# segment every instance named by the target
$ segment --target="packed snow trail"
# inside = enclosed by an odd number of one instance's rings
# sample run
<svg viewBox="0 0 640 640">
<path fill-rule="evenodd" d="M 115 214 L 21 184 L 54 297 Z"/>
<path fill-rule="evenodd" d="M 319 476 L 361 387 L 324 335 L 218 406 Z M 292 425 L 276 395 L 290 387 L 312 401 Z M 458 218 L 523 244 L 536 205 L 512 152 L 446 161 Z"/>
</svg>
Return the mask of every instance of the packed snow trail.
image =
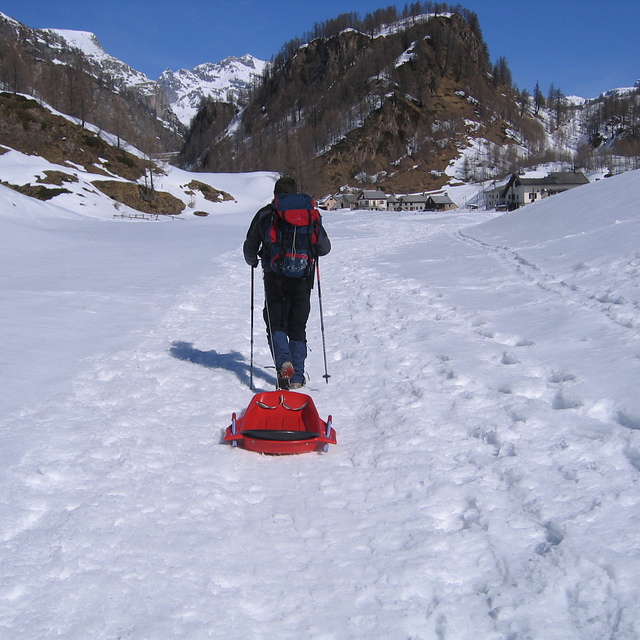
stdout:
<svg viewBox="0 0 640 640">
<path fill-rule="evenodd" d="M 232 413 L 249 404 L 249 272 L 239 252 L 249 216 L 225 225 L 238 248 L 216 254 L 216 238 L 200 273 L 132 349 L 96 354 L 74 381 L 73 393 L 59 393 L 8 419 L 2 428 L 33 436 L 23 457 L 3 473 L 6 501 L 3 532 L 0 622 L 7 638 L 183 638 L 379 639 L 456 639 L 630 640 L 639 636 L 637 519 L 639 506 L 640 434 L 628 380 L 598 388 L 605 371 L 622 370 L 637 381 L 638 335 L 579 303 L 570 288 L 545 289 L 471 226 L 484 214 L 435 216 L 355 213 L 324 216 L 334 249 L 321 265 L 330 383 L 325 385 L 317 305 L 310 321 L 309 391 L 323 417 L 332 412 L 339 442 L 328 453 L 271 458 L 220 444 Z M 261 300 L 257 285 L 254 380 L 259 389 L 271 389 L 274 382 L 260 316 Z M 606 360 L 608 350 L 617 361 L 615 370 Z"/>
</svg>

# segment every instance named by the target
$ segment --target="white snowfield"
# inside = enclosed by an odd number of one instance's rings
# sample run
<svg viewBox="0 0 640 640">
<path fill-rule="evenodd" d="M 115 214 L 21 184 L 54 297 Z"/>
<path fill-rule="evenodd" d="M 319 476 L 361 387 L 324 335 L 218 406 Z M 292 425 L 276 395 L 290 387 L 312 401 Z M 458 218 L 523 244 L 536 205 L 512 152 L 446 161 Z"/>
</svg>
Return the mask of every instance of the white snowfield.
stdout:
<svg viewBox="0 0 640 640">
<path fill-rule="evenodd" d="M 326 385 L 316 290 L 309 330 L 309 392 L 323 418 L 332 413 L 339 443 L 326 453 L 279 457 L 263 456 L 221 444 L 223 429 L 250 401 L 250 271 L 240 251 L 251 216 L 270 197 L 273 175 L 198 176 L 238 197 L 207 218 L 142 223 L 85 213 L 90 207 L 63 210 L 0 187 L 0 328 L 2 332 L 0 442 L 0 636 L 9 640 L 219 639 L 338 640 L 636 640 L 640 635 L 640 207 L 640 172 L 636 171 L 569 191 L 500 218 L 490 211 L 437 214 L 343 212 L 323 216 L 334 250 L 320 262 L 329 381 Z M 254 380 L 259 390 L 274 388 L 261 317 L 262 296 L 259 276 L 256 289 Z"/>
</svg>

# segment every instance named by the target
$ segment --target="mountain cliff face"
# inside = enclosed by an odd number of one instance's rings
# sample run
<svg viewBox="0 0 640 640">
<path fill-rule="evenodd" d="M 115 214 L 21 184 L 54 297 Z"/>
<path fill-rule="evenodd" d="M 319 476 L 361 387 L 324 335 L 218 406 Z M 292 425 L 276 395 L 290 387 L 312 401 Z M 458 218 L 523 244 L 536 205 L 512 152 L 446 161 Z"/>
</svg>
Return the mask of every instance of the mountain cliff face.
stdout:
<svg viewBox="0 0 640 640">
<path fill-rule="evenodd" d="M 324 192 L 352 182 L 395 190 L 422 190 L 442 186 L 444 171 L 470 133 L 498 144 L 509 143 L 507 131 L 519 117 L 514 92 L 495 75 L 475 15 L 465 11 L 441 15 L 421 15 L 405 18 L 366 33 L 352 27 L 317 38 L 276 59 L 252 93 L 249 102 L 227 135 L 209 136 L 205 130 L 191 131 L 181 157 L 200 158 L 196 168 L 209 171 L 252 170 L 267 167 L 296 175 L 303 185 Z M 211 127 L 222 127 L 212 120 Z"/>
<path fill-rule="evenodd" d="M 59 111 L 75 117 L 83 122 L 88 121 L 125 139 L 147 153 L 151 153 L 180 149 L 185 129 L 172 110 L 162 87 L 105 52 L 93 34 L 75 31 L 32 29 L 0 13 L 0 83 L 5 90 L 30 94 L 40 98 Z"/>
</svg>

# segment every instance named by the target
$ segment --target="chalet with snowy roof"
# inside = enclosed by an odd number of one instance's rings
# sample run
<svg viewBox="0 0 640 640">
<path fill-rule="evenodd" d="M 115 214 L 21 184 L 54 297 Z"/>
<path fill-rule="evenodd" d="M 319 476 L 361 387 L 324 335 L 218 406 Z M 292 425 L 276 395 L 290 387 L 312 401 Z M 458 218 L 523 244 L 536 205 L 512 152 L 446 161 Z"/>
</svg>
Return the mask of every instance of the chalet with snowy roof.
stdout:
<svg viewBox="0 0 640 640">
<path fill-rule="evenodd" d="M 551 172 L 547 176 L 539 178 L 533 177 L 529 178 L 513 174 L 503 189 L 500 204 L 505 204 L 512 210 L 547 197 L 589 183 L 588 179 L 581 172 Z"/>
<path fill-rule="evenodd" d="M 388 196 L 384 192 L 377 190 L 363 190 L 358 196 L 358 208 L 368 210 L 387 211 L 387 202 Z"/>
<path fill-rule="evenodd" d="M 426 211 L 448 211 L 457 209 L 456 205 L 446 193 L 442 195 L 432 195 L 428 197 L 426 205 Z"/>
</svg>

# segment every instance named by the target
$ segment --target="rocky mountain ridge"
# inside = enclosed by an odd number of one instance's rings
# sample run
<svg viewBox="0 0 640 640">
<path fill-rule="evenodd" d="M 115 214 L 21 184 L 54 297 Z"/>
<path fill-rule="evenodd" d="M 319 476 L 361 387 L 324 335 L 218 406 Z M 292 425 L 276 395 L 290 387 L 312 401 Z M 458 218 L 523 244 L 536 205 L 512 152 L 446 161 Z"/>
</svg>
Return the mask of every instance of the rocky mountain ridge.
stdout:
<svg viewBox="0 0 640 640">
<path fill-rule="evenodd" d="M 362 19 L 347 13 L 316 27 L 313 33 L 285 44 L 251 94 L 242 112 L 208 104 L 195 119 L 180 157 L 183 166 L 198 170 L 245 171 L 265 166 L 295 175 L 310 191 L 327 192 L 348 186 L 381 188 L 390 192 L 429 191 L 455 181 L 495 180 L 521 168 L 551 161 L 588 169 L 608 166 L 611 173 L 637 167 L 640 154 L 640 97 L 638 87 L 608 92 L 593 100 L 565 96 L 553 86 L 546 97 L 537 86 L 533 94 L 515 87 L 505 58 L 491 64 L 476 15 L 462 7 L 450 7 L 448 12 L 415 13 L 433 9 L 433 3 L 416 3 L 399 15 L 392 6 Z"/>
<path fill-rule="evenodd" d="M 248 55 L 175 72 L 167 69 L 156 82 L 106 53 L 93 33 L 55 29 L 34 30 L 0 13 L 0 89 L 34 95 L 61 112 L 93 124 L 149 154 L 181 151 L 179 165 L 187 169 L 223 172 L 268 169 L 292 173 L 310 190 L 323 194 L 347 186 L 381 188 L 393 193 L 434 190 L 452 182 L 496 179 L 518 169 L 552 160 L 579 167 L 611 167 L 611 173 L 638 167 L 640 132 L 638 87 L 608 91 L 594 100 L 566 97 L 558 89 L 545 96 L 515 89 L 505 59 L 490 63 L 476 15 L 460 6 L 445 13 L 414 13 L 433 3 L 415 3 L 400 16 L 391 8 L 360 19 L 349 14 L 316 26 L 314 32 L 288 42 L 269 64 Z"/>
<path fill-rule="evenodd" d="M 180 150 L 186 129 L 204 97 L 222 101 L 241 102 L 250 85 L 262 72 L 266 63 L 252 56 L 230 57 L 218 63 L 204 63 L 191 70 L 165 71 L 156 82 L 105 51 L 94 33 L 60 29 L 33 29 L 0 12 L 0 88 L 37 97 L 58 110 L 112 132 L 150 154 Z"/>
<path fill-rule="evenodd" d="M 93 33 L 48 29 L 32 29 L 0 13 L 0 88 L 37 97 L 61 112 L 77 118 L 81 123 L 89 122 L 124 139 L 150 154 L 180 148 L 185 129 L 175 115 L 161 87 L 127 65 L 104 51 Z"/>
<path fill-rule="evenodd" d="M 286 47 L 253 90 L 248 103 L 225 135 L 220 135 L 220 122 L 211 121 L 215 136 L 200 128 L 190 132 L 181 158 L 193 168 L 214 171 L 234 170 L 247 171 L 265 166 L 296 175 L 303 184 L 318 191 L 333 190 L 355 180 L 393 190 L 425 190 L 442 186 L 446 169 L 470 136 L 482 137 L 497 145 L 509 144 L 508 119 L 517 119 L 516 98 L 510 86 L 494 73 L 475 15 L 463 9 L 448 14 L 384 15 L 379 25 L 371 25 L 368 32 L 341 23 L 341 29 L 329 28 L 308 43 Z M 530 128 L 542 128 L 531 120 Z"/>
</svg>

